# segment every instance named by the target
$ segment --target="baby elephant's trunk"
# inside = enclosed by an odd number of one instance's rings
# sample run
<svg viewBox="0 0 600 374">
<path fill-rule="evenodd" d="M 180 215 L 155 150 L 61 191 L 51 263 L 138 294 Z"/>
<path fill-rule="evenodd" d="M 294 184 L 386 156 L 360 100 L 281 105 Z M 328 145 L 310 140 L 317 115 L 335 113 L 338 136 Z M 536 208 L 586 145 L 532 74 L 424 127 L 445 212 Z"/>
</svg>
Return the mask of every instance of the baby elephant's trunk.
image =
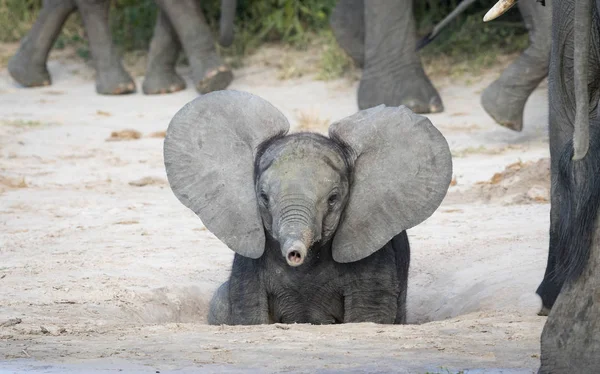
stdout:
<svg viewBox="0 0 600 374">
<path fill-rule="evenodd" d="M 278 240 L 281 246 L 282 254 L 290 266 L 299 266 L 303 264 L 310 248 L 314 242 L 320 240 L 320 234 L 317 229 L 318 226 L 315 222 L 315 215 L 309 213 L 308 209 L 305 211 L 291 210 L 287 211 L 284 209 L 279 221 L 277 232 Z"/>
<path fill-rule="evenodd" d="M 282 253 L 286 259 L 287 263 L 291 266 L 297 266 L 301 265 L 306 257 L 308 249 L 306 244 L 300 240 L 288 239 L 281 247 Z"/>
</svg>

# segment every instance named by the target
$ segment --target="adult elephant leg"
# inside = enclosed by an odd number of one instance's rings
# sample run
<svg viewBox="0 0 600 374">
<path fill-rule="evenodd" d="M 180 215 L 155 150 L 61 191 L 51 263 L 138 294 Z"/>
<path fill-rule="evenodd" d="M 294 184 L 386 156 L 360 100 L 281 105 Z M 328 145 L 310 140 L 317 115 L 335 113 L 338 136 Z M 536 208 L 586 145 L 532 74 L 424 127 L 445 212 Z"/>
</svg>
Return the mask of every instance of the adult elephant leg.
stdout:
<svg viewBox="0 0 600 374">
<path fill-rule="evenodd" d="M 109 27 L 109 15 L 110 1 L 104 0 L 76 0 L 83 22 L 88 39 L 92 56 L 96 70 L 96 91 L 100 94 L 114 95 L 131 93 L 136 91 L 135 84 L 132 78 L 125 70 L 122 65 L 120 57 L 112 42 L 111 33 Z"/>
<path fill-rule="evenodd" d="M 46 64 L 49 53 L 65 22 L 70 14 L 76 10 L 76 3 L 72 0 L 45 0 L 41 10 L 34 24 L 29 32 L 23 39 L 17 52 L 8 62 L 8 70 L 11 76 L 20 84 L 26 87 L 46 86 L 51 84 L 51 78 L 47 70 Z"/>
<path fill-rule="evenodd" d="M 364 64 L 365 22 L 365 8 L 364 0 L 339 0 L 336 5 L 330 17 L 330 24 L 338 44 L 353 60 L 356 66 L 363 68 Z"/>
<path fill-rule="evenodd" d="M 548 74 L 550 52 L 551 48 L 552 0 L 546 0 L 546 6 L 542 6 L 535 1 L 519 1 L 518 6 L 529 34 L 529 46 L 508 68 L 504 70 L 500 77 L 484 90 L 481 99 L 482 106 L 486 111 L 497 123 L 514 131 L 521 131 L 523 127 L 523 112 L 528 97 Z"/>
<path fill-rule="evenodd" d="M 146 75 L 142 87 L 144 94 L 163 94 L 175 92 L 185 89 L 186 85 L 185 81 L 176 73 L 175 69 L 181 46 L 176 33 L 167 16 L 163 11 L 159 10 L 152 40 L 150 46 Z"/>
<path fill-rule="evenodd" d="M 382 104 L 393 106 L 405 105 L 415 112 L 420 113 L 434 113 L 443 111 L 442 100 L 423 70 L 420 58 L 415 50 L 416 46 L 416 34 L 415 23 L 412 12 L 413 5 L 412 0 L 399 0 L 395 1 L 381 0 L 369 0 L 365 5 L 365 65 L 358 93 L 358 104 L 360 109 L 370 108 Z"/>
<path fill-rule="evenodd" d="M 167 15 L 177 34 L 190 63 L 192 70 L 193 80 L 197 90 L 202 93 L 225 89 L 233 79 L 233 74 L 216 53 L 215 44 L 210 30 L 206 22 L 200 6 L 196 0 L 180 0 L 176 1 L 164 0 L 156 0 L 157 4 Z"/>
</svg>

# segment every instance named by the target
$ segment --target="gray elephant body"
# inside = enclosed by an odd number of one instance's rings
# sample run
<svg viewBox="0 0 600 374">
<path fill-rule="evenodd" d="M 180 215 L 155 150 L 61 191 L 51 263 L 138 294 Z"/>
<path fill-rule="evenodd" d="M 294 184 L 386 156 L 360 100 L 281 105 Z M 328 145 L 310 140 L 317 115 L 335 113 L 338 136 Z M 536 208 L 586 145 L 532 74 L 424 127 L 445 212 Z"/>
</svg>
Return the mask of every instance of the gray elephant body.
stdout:
<svg viewBox="0 0 600 374">
<path fill-rule="evenodd" d="M 352 162 L 342 146 L 333 140 L 316 134 L 302 133 L 274 139 L 259 151 L 255 165 L 255 177 L 258 193 L 268 198 L 258 203 L 266 233 L 265 249 L 261 258 L 253 259 L 236 254 L 230 278 L 215 295 L 212 301 L 208 320 L 210 324 L 231 324 L 300 323 L 326 324 L 348 322 L 404 323 L 405 319 L 405 306 L 410 250 L 406 233 L 402 232 L 373 254 L 356 262 L 338 263 L 333 259 L 332 241 L 347 201 Z M 290 249 L 297 240 L 306 243 L 306 252 L 300 254 L 302 264 L 297 266 L 287 258 Z"/>
<path fill-rule="evenodd" d="M 406 232 L 402 232 L 381 249 L 365 259 L 352 263 L 338 263 L 333 260 L 330 243 L 310 249 L 312 254 L 301 267 L 291 268 L 281 255 L 278 242 L 268 240 L 264 255 L 256 260 L 235 254 L 230 280 L 220 286 L 211 301 L 208 323 L 214 325 L 223 324 L 234 325 L 239 324 L 296 323 L 326 324 L 356 322 L 370 322 L 386 324 L 402 324 L 406 322 L 406 297 L 410 255 L 409 243 Z"/>
<path fill-rule="evenodd" d="M 543 302 L 542 314 L 549 314 L 541 336 L 541 358 L 540 374 L 595 373 L 600 366 L 600 222 L 598 218 L 600 211 L 600 117 L 598 102 L 600 98 L 600 0 L 567 0 L 553 3 L 552 49 L 549 76 L 549 105 L 551 173 L 552 182 L 551 191 L 550 236 L 548 260 L 545 276 L 537 291 Z M 512 5 L 513 1 L 505 0 L 487 14 L 485 20 L 492 19 Z M 536 0 L 522 0 L 533 4 Z"/>
<path fill-rule="evenodd" d="M 600 366 L 600 227 L 598 217 L 600 202 L 600 121 L 598 102 L 600 98 L 600 0 L 583 0 L 593 4 L 589 10 L 577 16 L 578 0 L 555 2 L 553 11 L 552 52 L 549 77 L 551 175 L 552 179 L 550 229 L 550 242 L 547 269 L 543 280 L 537 291 L 543 299 L 545 308 L 551 309 L 541 337 L 541 373 L 587 373 L 596 372 Z M 589 113 L 584 114 L 589 121 L 589 150 L 582 160 L 573 160 L 577 139 L 575 135 L 578 100 L 577 73 L 574 68 L 577 63 L 576 38 L 583 38 L 576 27 L 586 16 L 591 18 L 591 28 L 583 31 L 590 34 L 589 45 L 585 45 L 589 55 L 583 58 L 587 68 L 583 73 L 583 81 L 587 88 L 584 100 L 589 100 Z"/>
<path fill-rule="evenodd" d="M 425 220 L 437 209 L 448 189 L 452 173 L 451 157 L 448 145 L 441 133 L 424 117 L 416 115 L 405 107 L 394 108 L 381 106 L 361 111 L 329 126 L 329 137 L 308 133 L 286 135 L 289 125 L 285 117 L 267 102 L 251 94 L 234 91 L 218 91 L 200 97 L 189 103 L 176 114 L 168 127 L 164 149 L 166 170 L 171 188 L 180 201 L 199 216 L 208 229 L 236 253 L 229 281 L 219 288 L 212 300 L 209 318 L 210 324 L 262 324 L 272 322 L 303 322 L 316 324 L 354 322 L 405 323 L 405 305 L 410 252 L 406 230 Z"/>
</svg>

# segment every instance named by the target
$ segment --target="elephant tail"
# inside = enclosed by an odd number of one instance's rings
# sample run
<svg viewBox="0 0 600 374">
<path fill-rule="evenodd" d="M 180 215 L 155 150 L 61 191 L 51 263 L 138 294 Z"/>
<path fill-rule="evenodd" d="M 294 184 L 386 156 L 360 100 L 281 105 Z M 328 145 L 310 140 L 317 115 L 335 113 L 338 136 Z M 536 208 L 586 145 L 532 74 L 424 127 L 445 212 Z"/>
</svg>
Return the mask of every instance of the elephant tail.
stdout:
<svg viewBox="0 0 600 374">
<path fill-rule="evenodd" d="M 559 284 L 565 281 L 575 281 L 584 270 L 590 255 L 600 203 L 600 130 L 598 125 L 591 128 L 592 133 L 590 146 L 586 157 L 580 160 L 573 160 L 574 146 L 572 141 L 567 142 L 559 160 L 558 171 L 555 183 L 556 193 L 558 197 L 559 221 L 557 231 L 557 267 L 553 277 L 561 282 Z"/>
<path fill-rule="evenodd" d="M 229 47 L 233 42 L 234 26 L 234 22 L 236 10 L 237 5 L 236 0 L 222 0 L 221 3 L 220 30 L 219 40 L 219 44 L 225 47 Z"/>
</svg>

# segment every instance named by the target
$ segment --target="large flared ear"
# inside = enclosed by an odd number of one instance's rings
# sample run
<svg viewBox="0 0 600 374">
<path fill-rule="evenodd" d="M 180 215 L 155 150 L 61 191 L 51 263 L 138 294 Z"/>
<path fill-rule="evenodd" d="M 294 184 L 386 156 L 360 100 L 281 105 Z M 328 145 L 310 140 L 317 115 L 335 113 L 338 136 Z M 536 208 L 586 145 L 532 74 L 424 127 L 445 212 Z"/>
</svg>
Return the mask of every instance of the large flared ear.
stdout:
<svg viewBox="0 0 600 374">
<path fill-rule="evenodd" d="M 254 162 L 259 145 L 275 136 L 286 135 L 290 124 L 282 113 L 265 100 L 252 94 L 230 90 L 224 90 L 202 95 L 184 106 L 170 122 L 164 143 L 164 161 L 170 186 L 177 198 L 200 217 L 206 227 L 230 248 L 241 255 L 252 258 L 259 258 L 264 251 L 265 237 L 262 221 L 259 214 L 254 185 Z"/>
<path fill-rule="evenodd" d="M 381 248 L 397 234 L 417 225 L 429 217 L 438 208 L 446 194 L 452 177 L 452 162 L 450 150 L 445 138 L 426 117 L 415 114 L 406 107 L 387 107 L 382 105 L 356 113 L 331 125 L 329 129 L 329 137 L 350 149 L 350 157 L 354 159 L 354 169 L 348 204 L 333 240 L 333 257 L 335 261 L 345 263 L 363 259 Z"/>
</svg>

